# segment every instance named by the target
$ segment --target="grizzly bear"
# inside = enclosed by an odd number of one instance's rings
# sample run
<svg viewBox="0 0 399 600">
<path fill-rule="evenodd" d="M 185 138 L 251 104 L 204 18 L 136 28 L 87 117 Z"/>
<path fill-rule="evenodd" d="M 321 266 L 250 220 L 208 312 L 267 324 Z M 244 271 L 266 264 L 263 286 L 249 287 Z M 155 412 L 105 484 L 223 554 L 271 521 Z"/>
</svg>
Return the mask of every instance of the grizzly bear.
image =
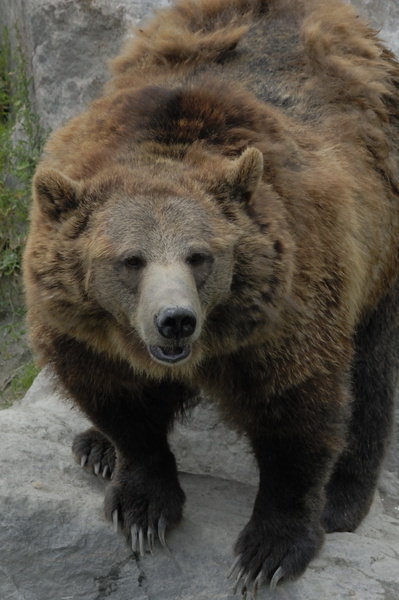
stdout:
<svg viewBox="0 0 399 600">
<path fill-rule="evenodd" d="M 227 421 L 248 438 L 259 466 L 259 487 L 251 518 L 235 543 L 237 586 L 255 592 L 262 580 L 272 585 L 299 576 L 321 547 L 325 532 L 354 530 L 369 510 L 390 431 L 397 378 L 399 315 L 399 68 L 393 57 L 351 7 L 334 0 L 182 0 L 163 10 L 139 30 L 112 65 L 113 75 L 101 98 L 51 136 L 34 179 L 31 227 L 24 260 L 30 336 L 40 364 L 50 364 L 61 385 L 94 425 L 75 439 L 72 450 L 83 466 L 111 478 L 105 496 L 105 515 L 124 531 L 135 551 L 142 553 L 181 519 L 185 497 L 167 437 L 174 421 L 200 389 L 215 399 Z"/>
</svg>

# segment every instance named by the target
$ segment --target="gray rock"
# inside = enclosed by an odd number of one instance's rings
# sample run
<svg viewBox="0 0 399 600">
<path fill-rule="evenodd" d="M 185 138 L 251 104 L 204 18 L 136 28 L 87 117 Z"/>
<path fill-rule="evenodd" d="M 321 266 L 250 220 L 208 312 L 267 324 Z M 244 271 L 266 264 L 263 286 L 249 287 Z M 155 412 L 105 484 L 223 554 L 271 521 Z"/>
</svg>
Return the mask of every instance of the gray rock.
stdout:
<svg viewBox="0 0 399 600">
<path fill-rule="evenodd" d="M 352 0 L 351 3 L 355 5 L 359 9 L 359 13 L 375 28 L 380 32 L 379 34 L 381 38 L 390 48 L 394 52 L 399 55 L 399 0 Z"/>
<path fill-rule="evenodd" d="M 181 473 L 180 478 L 188 498 L 183 522 L 168 535 L 168 549 L 157 544 L 154 554 L 140 558 L 133 554 L 123 537 L 114 533 L 112 525 L 104 520 L 102 509 L 105 481 L 81 469 L 73 460 L 70 447 L 73 436 L 89 424 L 70 403 L 55 393 L 49 373 L 42 371 L 23 401 L 0 413 L 0 462 L 2 466 L 0 478 L 0 598 L 7 600 L 212 600 L 233 600 L 232 581 L 226 579 L 226 573 L 232 560 L 232 547 L 238 533 L 249 518 L 256 491 L 254 486 L 233 480 L 237 474 L 233 464 L 224 470 L 225 478 L 215 477 L 224 462 L 228 463 L 230 452 L 236 452 L 236 462 L 239 466 L 242 458 L 231 440 L 223 447 L 218 440 L 221 434 L 220 424 L 213 426 L 215 415 L 209 416 L 210 406 L 206 404 L 202 413 L 196 408 L 198 420 L 205 419 L 201 433 L 189 439 L 174 438 L 176 451 L 184 450 L 180 463 L 183 470 L 192 464 L 184 455 L 195 452 L 206 475 Z M 298 581 L 285 584 L 272 593 L 264 587 L 258 594 L 258 600 L 396 600 L 399 594 L 399 483 L 395 472 L 386 472 L 383 477 L 384 503 L 377 494 L 370 514 L 356 532 L 328 535 L 322 552 Z M 199 438 L 203 435 L 208 441 L 198 448 Z"/>
<path fill-rule="evenodd" d="M 92 99 L 98 96 L 108 76 L 108 60 L 117 54 L 123 40 L 133 26 L 139 22 L 153 7 L 162 5 L 166 0 L 86 0 L 77 2 L 73 0 L 0 0 L 0 33 L 5 26 L 10 30 L 13 47 L 17 44 L 14 27 L 16 24 L 21 34 L 23 49 L 27 59 L 28 74 L 32 79 L 32 100 L 45 130 L 52 130 L 69 118 L 82 111 Z"/>
<path fill-rule="evenodd" d="M 256 486 L 258 481 L 258 471 L 255 459 L 251 453 L 246 439 L 226 427 L 221 420 L 217 407 L 210 399 L 203 398 L 191 413 L 188 421 L 177 423 L 170 439 L 172 448 L 176 455 L 179 469 L 197 474 L 210 474 L 214 476 L 237 481 Z"/>
</svg>

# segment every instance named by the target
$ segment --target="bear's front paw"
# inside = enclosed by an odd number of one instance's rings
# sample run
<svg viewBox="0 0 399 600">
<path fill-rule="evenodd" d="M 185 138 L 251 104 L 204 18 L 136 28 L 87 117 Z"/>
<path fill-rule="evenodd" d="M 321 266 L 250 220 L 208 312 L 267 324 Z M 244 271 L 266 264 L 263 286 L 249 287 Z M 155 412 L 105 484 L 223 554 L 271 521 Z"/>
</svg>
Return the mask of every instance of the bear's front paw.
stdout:
<svg viewBox="0 0 399 600">
<path fill-rule="evenodd" d="M 300 522 L 276 519 L 269 521 L 253 517 L 240 534 L 235 546 L 236 559 L 230 571 L 229 577 L 235 572 L 239 572 L 234 585 L 234 593 L 240 588 L 243 595 L 250 590 L 255 597 L 259 585 L 265 581 L 270 581 L 270 588 L 274 589 L 281 579 L 294 579 L 302 573 L 320 548 L 323 541 L 323 531 L 320 525 L 310 526 Z"/>
<path fill-rule="evenodd" d="M 182 517 L 185 495 L 178 482 L 176 477 L 174 481 L 168 481 L 167 477 L 152 478 L 148 475 L 142 476 L 135 470 L 118 469 L 113 481 L 109 486 L 106 492 L 105 503 L 105 514 L 108 519 L 113 521 L 116 532 L 121 527 L 126 537 L 130 539 L 133 551 L 139 551 L 143 557 L 145 553 L 145 541 L 147 541 L 149 551 L 153 551 L 155 540 L 157 536 L 162 544 L 166 546 L 165 537 L 166 529 L 178 523 Z"/>
<path fill-rule="evenodd" d="M 114 446 L 101 432 L 94 428 L 90 428 L 76 436 L 73 442 L 72 451 L 75 458 L 81 466 L 92 471 L 96 475 L 101 474 L 105 479 L 111 479 L 115 468 L 116 459 L 116 455 Z"/>
</svg>

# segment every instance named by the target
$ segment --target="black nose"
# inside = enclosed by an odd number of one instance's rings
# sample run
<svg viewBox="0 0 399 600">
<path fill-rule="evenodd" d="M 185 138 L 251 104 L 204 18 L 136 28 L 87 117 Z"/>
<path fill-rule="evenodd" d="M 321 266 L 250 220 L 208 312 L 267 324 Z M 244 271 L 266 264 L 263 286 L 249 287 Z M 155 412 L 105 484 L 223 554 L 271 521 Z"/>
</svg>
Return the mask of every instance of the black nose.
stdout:
<svg viewBox="0 0 399 600">
<path fill-rule="evenodd" d="M 155 319 L 155 323 L 160 334 L 166 338 L 182 338 L 191 336 L 195 331 L 197 322 L 195 313 L 191 309 L 184 307 L 175 307 L 173 308 L 165 308 Z"/>
</svg>

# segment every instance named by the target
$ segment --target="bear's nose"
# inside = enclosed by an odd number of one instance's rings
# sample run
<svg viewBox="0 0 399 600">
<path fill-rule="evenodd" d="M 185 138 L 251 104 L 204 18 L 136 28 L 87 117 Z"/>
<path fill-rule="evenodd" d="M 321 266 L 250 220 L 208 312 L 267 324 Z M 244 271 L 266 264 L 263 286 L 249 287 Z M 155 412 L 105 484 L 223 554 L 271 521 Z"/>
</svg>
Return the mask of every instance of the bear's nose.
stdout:
<svg viewBox="0 0 399 600">
<path fill-rule="evenodd" d="M 161 335 L 166 338 L 182 338 L 191 336 L 195 331 L 197 323 L 196 315 L 190 308 L 184 307 L 174 307 L 172 308 L 165 308 L 159 315 L 155 317 L 155 323 L 158 330 Z"/>
</svg>

